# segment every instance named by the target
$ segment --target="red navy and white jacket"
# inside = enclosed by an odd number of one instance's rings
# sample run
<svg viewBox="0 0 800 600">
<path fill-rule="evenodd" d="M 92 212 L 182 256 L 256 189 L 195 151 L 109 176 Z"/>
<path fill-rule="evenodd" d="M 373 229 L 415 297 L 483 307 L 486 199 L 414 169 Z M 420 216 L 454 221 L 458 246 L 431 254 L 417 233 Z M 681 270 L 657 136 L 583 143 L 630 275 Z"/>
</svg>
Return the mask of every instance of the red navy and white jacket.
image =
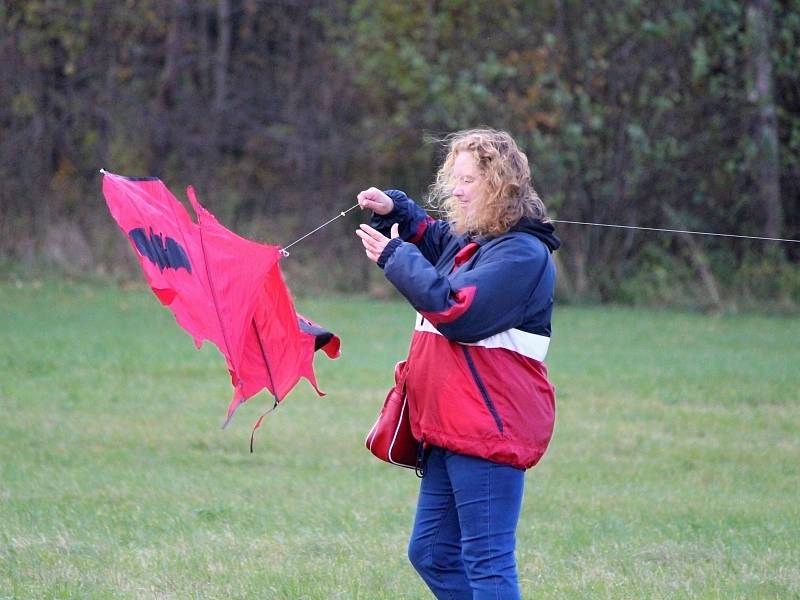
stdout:
<svg viewBox="0 0 800 600">
<path fill-rule="evenodd" d="M 400 237 L 390 241 L 377 261 L 385 275 L 417 311 L 416 324 L 409 351 L 406 384 L 413 435 L 419 440 L 457 452 L 524 469 L 534 466 L 545 452 L 553 432 L 555 413 L 555 397 L 544 363 L 551 335 L 551 317 L 556 272 L 550 254 L 561 245 L 550 223 L 524 218 L 509 233 L 489 239 L 455 235 L 446 222 L 432 219 L 400 190 L 386 190 L 395 205 L 391 213 L 372 218 L 372 226 L 388 236 L 391 225 L 398 222 Z"/>
</svg>

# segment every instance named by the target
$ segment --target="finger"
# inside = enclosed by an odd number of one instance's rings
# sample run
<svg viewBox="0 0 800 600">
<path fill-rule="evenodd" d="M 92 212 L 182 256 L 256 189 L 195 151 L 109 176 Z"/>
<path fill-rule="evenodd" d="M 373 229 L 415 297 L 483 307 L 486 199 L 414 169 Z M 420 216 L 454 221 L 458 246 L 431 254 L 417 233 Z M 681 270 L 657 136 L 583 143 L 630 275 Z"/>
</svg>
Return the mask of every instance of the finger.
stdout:
<svg viewBox="0 0 800 600">
<path fill-rule="evenodd" d="M 363 245 L 367 250 L 378 253 L 382 252 L 384 244 L 381 244 L 380 241 L 376 240 L 369 236 L 365 233 L 361 231 L 357 231 L 356 233 L 361 240 Z"/>
<path fill-rule="evenodd" d="M 366 190 L 363 190 L 356 195 L 359 201 L 366 204 L 373 204 L 378 196 L 377 194 L 378 190 L 374 187 L 371 187 Z"/>
<path fill-rule="evenodd" d="M 386 237 L 381 233 L 375 229 L 365 224 L 360 225 L 361 230 L 374 239 L 381 239 Z"/>
<path fill-rule="evenodd" d="M 370 244 L 375 243 L 376 240 L 367 232 L 360 230 L 356 230 L 356 234 L 365 244 L 370 243 Z"/>
<path fill-rule="evenodd" d="M 399 225 L 400 224 L 397 223 L 393 224 L 390 231 L 390 235 L 391 239 L 393 239 L 399 237 Z"/>
<path fill-rule="evenodd" d="M 357 199 L 360 206 L 362 210 L 370 208 L 374 204 L 369 195 L 369 190 L 364 190 L 357 195 Z"/>
</svg>

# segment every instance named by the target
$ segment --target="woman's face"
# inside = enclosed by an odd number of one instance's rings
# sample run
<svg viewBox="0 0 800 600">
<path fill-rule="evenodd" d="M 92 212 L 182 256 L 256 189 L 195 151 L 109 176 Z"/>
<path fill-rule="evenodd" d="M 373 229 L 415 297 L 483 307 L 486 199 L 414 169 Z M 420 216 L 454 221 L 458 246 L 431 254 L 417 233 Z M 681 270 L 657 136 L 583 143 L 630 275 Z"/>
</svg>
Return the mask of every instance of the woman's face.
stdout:
<svg viewBox="0 0 800 600">
<path fill-rule="evenodd" d="M 457 201 L 464 217 L 469 220 L 471 213 L 477 205 L 477 201 L 482 191 L 483 178 L 476 160 L 470 152 L 463 151 L 458 153 L 454 161 L 452 174 L 454 181 L 453 196 Z"/>
</svg>

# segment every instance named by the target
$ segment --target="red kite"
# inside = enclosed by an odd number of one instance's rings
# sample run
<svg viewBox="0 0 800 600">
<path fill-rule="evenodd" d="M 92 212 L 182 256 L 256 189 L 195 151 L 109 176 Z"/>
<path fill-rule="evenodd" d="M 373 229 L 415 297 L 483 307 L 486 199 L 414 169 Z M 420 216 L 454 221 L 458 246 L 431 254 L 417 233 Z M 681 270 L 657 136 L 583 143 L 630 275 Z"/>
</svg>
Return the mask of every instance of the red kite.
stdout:
<svg viewBox="0 0 800 600">
<path fill-rule="evenodd" d="M 296 313 L 290 294 L 284 282 L 279 265 L 282 254 L 280 247 L 250 241 L 236 235 L 221 225 L 197 200 L 192 187 L 187 188 L 188 198 L 197 216 L 197 223 L 193 222 L 188 212 L 159 179 L 125 177 L 103 171 L 103 192 L 112 215 L 128 238 L 138 257 L 147 280 L 158 299 L 172 311 L 179 325 L 191 334 L 198 349 L 205 338 L 213 342 L 226 358 L 234 389 L 225 424 L 229 422 L 237 407 L 265 387 L 272 393 L 277 406 L 302 377 L 306 378 L 321 396 L 313 369 L 313 354 L 320 347 L 331 359 L 339 356 L 340 339 Z"/>
</svg>

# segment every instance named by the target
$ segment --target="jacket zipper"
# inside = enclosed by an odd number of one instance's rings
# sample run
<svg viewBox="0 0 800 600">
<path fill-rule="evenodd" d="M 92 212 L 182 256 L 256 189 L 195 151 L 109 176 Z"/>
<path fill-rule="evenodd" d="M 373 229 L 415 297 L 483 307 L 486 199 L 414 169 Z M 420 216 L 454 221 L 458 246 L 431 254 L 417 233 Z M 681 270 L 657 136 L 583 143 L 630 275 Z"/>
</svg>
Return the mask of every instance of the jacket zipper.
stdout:
<svg viewBox="0 0 800 600">
<path fill-rule="evenodd" d="M 485 405 L 491 414 L 500 433 L 503 433 L 503 423 L 497 410 L 489 395 L 488 391 L 483 382 L 480 376 L 469 351 L 468 347 L 464 345 L 460 345 L 463 351 L 474 381 L 480 392 Z"/>
</svg>

